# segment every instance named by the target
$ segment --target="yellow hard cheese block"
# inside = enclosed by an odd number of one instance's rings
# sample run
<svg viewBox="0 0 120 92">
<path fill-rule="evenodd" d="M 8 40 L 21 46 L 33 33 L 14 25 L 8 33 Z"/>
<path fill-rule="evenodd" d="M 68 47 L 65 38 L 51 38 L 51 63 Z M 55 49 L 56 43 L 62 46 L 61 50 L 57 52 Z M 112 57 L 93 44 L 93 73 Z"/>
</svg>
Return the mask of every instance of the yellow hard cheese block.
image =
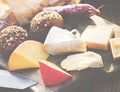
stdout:
<svg viewBox="0 0 120 92">
<path fill-rule="evenodd" d="M 88 26 L 83 32 L 81 35 L 81 38 L 87 43 L 87 47 L 93 49 L 98 49 L 107 50 L 108 48 L 109 40 L 113 35 L 114 31 L 112 27 L 101 26 L 99 27 L 92 26 Z"/>
<path fill-rule="evenodd" d="M 120 59 L 120 38 L 114 38 L 110 39 L 110 45 L 113 57 L 114 60 L 116 60 Z"/>
<path fill-rule="evenodd" d="M 18 46 L 13 52 L 10 57 L 8 63 L 8 69 L 12 71 L 12 70 L 16 70 L 30 68 L 35 68 L 39 67 L 38 61 L 41 60 L 46 60 L 48 58 L 49 54 L 45 52 L 43 48 L 43 44 L 39 42 L 31 40 L 26 40 L 28 41 L 25 41 Z"/>
</svg>

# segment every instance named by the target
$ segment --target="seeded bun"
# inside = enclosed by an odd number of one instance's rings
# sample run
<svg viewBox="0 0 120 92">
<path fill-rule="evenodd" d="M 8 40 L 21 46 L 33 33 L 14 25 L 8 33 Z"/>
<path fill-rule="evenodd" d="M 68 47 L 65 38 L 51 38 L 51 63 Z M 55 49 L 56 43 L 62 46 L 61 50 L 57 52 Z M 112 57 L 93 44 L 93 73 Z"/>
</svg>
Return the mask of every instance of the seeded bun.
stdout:
<svg viewBox="0 0 120 92">
<path fill-rule="evenodd" d="M 54 11 L 43 11 L 39 13 L 32 19 L 30 27 L 30 35 L 32 39 L 39 41 L 44 42 L 44 41 L 49 30 L 52 26 L 62 27 L 63 25 L 63 19 L 61 15 Z"/>
<path fill-rule="evenodd" d="M 28 36 L 27 31 L 22 28 L 23 27 L 15 26 L 10 26 L 0 31 L 0 52 L 3 56 L 8 57 L 15 48 L 21 43 L 26 40 L 27 40 Z"/>
</svg>

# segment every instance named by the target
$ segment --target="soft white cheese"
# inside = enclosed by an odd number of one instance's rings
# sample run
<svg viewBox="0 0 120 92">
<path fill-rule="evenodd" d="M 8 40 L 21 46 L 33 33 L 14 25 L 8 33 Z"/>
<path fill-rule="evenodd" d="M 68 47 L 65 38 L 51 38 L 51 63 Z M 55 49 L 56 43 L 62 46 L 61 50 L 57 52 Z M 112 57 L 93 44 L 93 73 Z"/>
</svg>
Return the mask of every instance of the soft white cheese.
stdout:
<svg viewBox="0 0 120 92">
<path fill-rule="evenodd" d="M 94 52 L 92 52 L 88 51 L 90 52 L 80 53 L 76 54 L 68 56 L 68 57 L 61 62 L 61 66 L 62 68 L 67 70 L 68 71 L 82 70 L 88 68 L 98 68 L 103 67 L 102 57 L 98 54 Z"/>
</svg>

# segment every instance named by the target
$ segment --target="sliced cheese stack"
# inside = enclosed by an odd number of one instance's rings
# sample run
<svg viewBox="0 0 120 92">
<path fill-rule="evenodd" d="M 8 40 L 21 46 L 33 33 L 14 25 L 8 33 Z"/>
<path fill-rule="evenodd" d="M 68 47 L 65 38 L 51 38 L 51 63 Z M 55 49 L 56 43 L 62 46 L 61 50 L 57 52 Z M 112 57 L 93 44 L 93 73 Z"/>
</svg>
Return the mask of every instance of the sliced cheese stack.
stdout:
<svg viewBox="0 0 120 92">
<path fill-rule="evenodd" d="M 119 59 L 120 61 L 120 38 L 114 38 L 110 39 L 110 44 L 112 52 L 113 58 L 114 60 L 118 60 Z"/>
<path fill-rule="evenodd" d="M 108 48 L 109 40 L 113 35 L 113 30 L 114 32 L 113 28 L 104 26 L 97 27 L 93 26 L 88 26 L 82 34 L 81 37 L 85 42 L 86 40 L 87 46 L 88 48 L 97 49 L 107 50 Z"/>
<path fill-rule="evenodd" d="M 87 48 L 86 50 L 86 43 L 83 41 L 81 39 L 78 32 L 76 31 L 76 35 L 73 34 L 75 31 L 74 32 L 70 32 L 70 31 L 59 28 L 54 26 L 54 27 L 51 28 L 44 43 L 44 49 L 49 53 L 53 55 L 54 55 L 70 52 L 86 52 Z"/>
<path fill-rule="evenodd" d="M 8 66 L 9 70 L 16 70 L 30 68 L 35 68 L 39 67 L 39 65 L 38 61 L 41 60 L 46 60 L 48 58 L 49 54 L 45 52 L 43 48 L 43 44 L 39 42 L 31 40 L 26 40 L 28 41 L 25 41 L 18 46 L 13 52 L 10 57 L 8 62 Z"/>
<path fill-rule="evenodd" d="M 62 68 L 67 70 L 68 71 L 82 70 L 88 68 L 98 68 L 103 67 L 102 57 L 98 54 L 94 52 L 92 52 L 88 51 L 90 52 L 80 53 L 76 54 L 68 56 L 68 57 L 61 62 L 61 66 Z"/>
</svg>

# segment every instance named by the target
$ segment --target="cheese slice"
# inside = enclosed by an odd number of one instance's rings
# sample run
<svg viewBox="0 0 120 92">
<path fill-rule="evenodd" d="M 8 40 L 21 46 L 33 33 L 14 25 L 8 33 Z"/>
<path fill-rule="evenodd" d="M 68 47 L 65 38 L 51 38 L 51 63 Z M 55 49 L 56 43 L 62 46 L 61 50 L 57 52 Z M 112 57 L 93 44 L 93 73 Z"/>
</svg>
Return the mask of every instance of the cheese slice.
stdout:
<svg viewBox="0 0 120 92">
<path fill-rule="evenodd" d="M 98 54 L 94 52 L 88 51 L 90 52 L 80 53 L 76 54 L 68 56 L 68 57 L 61 62 L 61 66 L 62 68 L 67 70 L 68 71 L 82 70 L 88 68 L 99 68 L 103 67 L 102 57 Z"/>
<path fill-rule="evenodd" d="M 80 37 L 80 35 L 78 31 L 74 30 L 71 32 L 67 30 L 62 29 L 54 26 L 54 27 L 51 28 L 44 43 L 44 49 L 49 53 L 53 55 L 62 54 L 62 53 L 75 52 L 85 52 L 87 51 L 86 47 L 86 43 L 83 41 L 82 40 Z M 74 33 L 76 34 L 73 34 Z"/>
<path fill-rule="evenodd" d="M 110 45 L 113 57 L 114 60 L 118 60 L 119 59 L 120 61 L 120 38 L 113 38 L 111 39 L 110 40 Z"/>
<path fill-rule="evenodd" d="M 107 50 L 108 48 L 109 43 L 109 39 L 112 37 L 114 32 L 112 31 L 114 31 L 112 27 L 101 26 L 99 27 L 94 27 L 88 26 L 84 31 L 81 36 L 82 39 L 87 43 L 87 47 L 93 49 L 98 49 Z"/>
<path fill-rule="evenodd" d="M 25 41 L 18 46 L 13 52 L 10 57 L 8 62 L 8 66 L 9 70 L 16 70 L 30 68 L 38 68 L 39 66 L 38 61 L 41 60 L 46 60 L 48 58 L 49 54 L 45 52 L 43 48 L 43 44 L 39 42 L 31 40 L 26 40 L 28 41 Z"/>
</svg>

